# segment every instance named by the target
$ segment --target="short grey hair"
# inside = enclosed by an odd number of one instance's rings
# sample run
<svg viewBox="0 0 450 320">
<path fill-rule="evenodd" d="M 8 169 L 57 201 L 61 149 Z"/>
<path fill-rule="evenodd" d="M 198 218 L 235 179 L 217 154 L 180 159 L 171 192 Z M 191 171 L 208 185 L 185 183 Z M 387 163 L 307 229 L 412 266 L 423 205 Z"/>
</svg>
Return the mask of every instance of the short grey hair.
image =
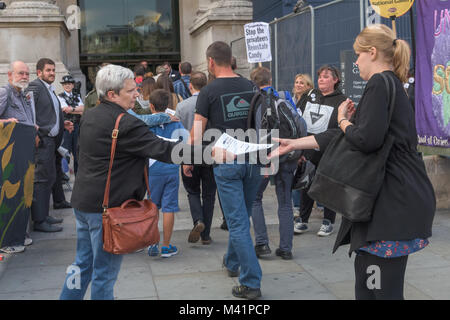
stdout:
<svg viewBox="0 0 450 320">
<path fill-rule="evenodd" d="M 96 79 L 96 88 L 98 95 L 100 99 L 105 97 L 109 91 L 113 91 L 119 95 L 120 90 L 124 88 L 124 81 L 130 79 L 134 80 L 134 73 L 129 69 L 121 66 L 115 65 L 110 64 L 101 68 L 97 74 Z"/>
</svg>

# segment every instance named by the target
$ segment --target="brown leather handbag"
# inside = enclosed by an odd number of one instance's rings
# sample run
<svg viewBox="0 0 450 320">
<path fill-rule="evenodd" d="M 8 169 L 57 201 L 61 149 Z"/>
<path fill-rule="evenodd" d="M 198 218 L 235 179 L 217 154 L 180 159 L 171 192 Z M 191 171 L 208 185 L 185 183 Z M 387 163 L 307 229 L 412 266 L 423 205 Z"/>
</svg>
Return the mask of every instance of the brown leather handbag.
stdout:
<svg viewBox="0 0 450 320">
<path fill-rule="evenodd" d="M 125 113 L 123 113 L 117 118 L 112 135 L 112 142 L 110 162 L 103 204 L 104 211 L 102 216 L 103 232 L 103 250 L 113 254 L 121 254 L 132 253 L 153 244 L 159 243 L 160 237 L 158 226 L 159 212 L 157 206 L 149 199 L 139 201 L 134 199 L 126 200 L 120 207 L 108 208 L 111 177 L 111 173 L 119 131 L 118 128 L 120 120 Z M 148 169 L 145 165 L 145 178 L 148 195 L 150 199 L 150 193 L 148 181 Z"/>
</svg>

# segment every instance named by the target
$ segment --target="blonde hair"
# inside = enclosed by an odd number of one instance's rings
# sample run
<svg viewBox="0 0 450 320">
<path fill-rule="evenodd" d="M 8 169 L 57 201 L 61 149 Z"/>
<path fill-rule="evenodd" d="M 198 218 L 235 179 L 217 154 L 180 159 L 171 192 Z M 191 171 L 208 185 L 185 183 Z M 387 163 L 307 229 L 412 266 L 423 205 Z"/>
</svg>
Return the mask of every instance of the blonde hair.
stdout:
<svg viewBox="0 0 450 320">
<path fill-rule="evenodd" d="M 295 76 L 294 83 L 294 87 L 292 91 L 293 92 L 295 97 L 298 99 L 301 97 L 299 96 L 297 97 L 298 94 L 296 93 L 295 88 L 295 82 L 296 82 L 298 78 L 302 78 L 308 87 L 309 86 L 312 90 L 314 87 L 313 82 L 311 76 L 310 76 L 307 74 L 298 74 Z"/>
<path fill-rule="evenodd" d="M 393 65 L 394 70 L 393 70 L 396 75 L 402 82 L 406 82 L 408 78 L 408 74 L 410 63 L 411 50 L 406 40 L 396 39 L 394 32 L 387 26 L 380 24 L 374 24 L 363 29 L 356 39 L 353 46 L 354 50 L 360 52 L 368 52 L 370 48 L 375 47 L 379 53 L 380 51 L 386 62 Z"/>
</svg>

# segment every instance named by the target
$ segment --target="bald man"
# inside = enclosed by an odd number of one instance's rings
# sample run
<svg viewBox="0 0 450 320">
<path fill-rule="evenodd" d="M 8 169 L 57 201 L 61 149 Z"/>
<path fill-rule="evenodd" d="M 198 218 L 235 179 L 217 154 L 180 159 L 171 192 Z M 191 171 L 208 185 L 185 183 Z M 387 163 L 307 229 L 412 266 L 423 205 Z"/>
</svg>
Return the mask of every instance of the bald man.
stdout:
<svg viewBox="0 0 450 320">
<path fill-rule="evenodd" d="M 0 122 L 10 122 L 12 121 L 34 126 L 36 121 L 35 118 L 35 111 L 33 98 L 31 93 L 25 94 L 25 89 L 28 87 L 30 74 L 28 66 L 22 61 L 16 61 L 10 64 L 8 72 L 8 84 L 0 89 Z"/>
</svg>

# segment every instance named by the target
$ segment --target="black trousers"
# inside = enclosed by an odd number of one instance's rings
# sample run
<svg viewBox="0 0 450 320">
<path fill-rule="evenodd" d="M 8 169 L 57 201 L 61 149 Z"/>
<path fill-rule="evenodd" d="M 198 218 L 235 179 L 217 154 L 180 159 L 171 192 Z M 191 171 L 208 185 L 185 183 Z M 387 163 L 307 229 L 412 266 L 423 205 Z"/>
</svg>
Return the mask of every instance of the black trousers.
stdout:
<svg viewBox="0 0 450 320">
<path fill-rule="evenodd" d="M 307 193 L 310 189 L 302 189 L 301 192 L 300 214 L 301 219 L 303 223 L 308 223 L 312 210 L 314 204 L 314 200 L 309 197 Z M 330 209 L 329 209 L 325 207 L 324 210 L 324 219 L 326 219 L 330 220 L 333 225 L 335 223 L 336 213 Z"/>
<path fill-rule="evenodd" d="M 52 191 L 53 203 L 59 203 L 65 201 L 65 194 L 64 194 L 62 181 L 63 177 L 63 173 L 61 163 L 62 165 L 62 156 L 58 153 L 60 152 L 56 151 L 55 156 L 56 179 L 52 189 Z"/>
<path fill-rule="evenodd" d="M 55 159 L 56 153 L 55 138 L 49 137 L 43 137 L 39 146 L 36 151 L 36 162 L 34 186 L 33 199 L 31 210 L 32 221 L 39 223 L 43 222 L 49 214 L 49 203 L 53 185 L 56 179 L 56 169 L 55 165 L 56 161 Z"/>
<path fill-rule="evenodd" d="M 183 184 L 188 194 L 188 199 L 192 218 L 194 224 L 200 220 L 205 224 L 205 228 L 201 235 L 201 240 L 209 240 L 215 201 L 216 189 L 216 185 L 212 166 L 194 166 L 194 169 L 192 173 L 192 177 L 187 177 L 182 173 Z"/>
<path fill-rule="evenodd" d="M 359 252 L 356 257 L 354 262 L 355 270 L 355 296 L 356 300 L 403 300 L 404 282 L 406 268 L 408 256 L 404 256 L 396 258 L 383 258 L 364 252 Z"/>
</svg>

